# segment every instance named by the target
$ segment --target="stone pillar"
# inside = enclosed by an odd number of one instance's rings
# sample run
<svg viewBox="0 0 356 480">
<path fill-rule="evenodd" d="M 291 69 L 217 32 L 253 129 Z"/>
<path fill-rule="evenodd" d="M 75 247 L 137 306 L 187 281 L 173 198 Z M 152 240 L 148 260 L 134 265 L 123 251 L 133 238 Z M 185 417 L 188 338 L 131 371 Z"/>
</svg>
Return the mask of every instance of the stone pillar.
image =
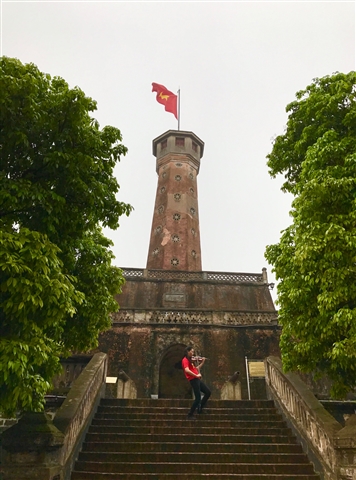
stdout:
<svg viewBox="0 0 356 480">
<path fill-rule="evenodd" d="M 223 400 L 241 400 L 242 397 L 241 392 L 241 383 L 239 380 L 240 372 L 236 371 L 228 380 L 222 387 L 220 397 Z"/>
<path fill-rule="evenodd" d="M 130 379 L 130 377 L 122 370 L 120 370 L 118 375 L 116 395 L 116 398 L 120 398 L 125 399 L 123 398 L 132 399 L 137 398 L 137 389 L 134 382 Z"/>
<path fill-rule="evenodd" d="M 62 480 L 62 470 L 59 459 L 62 447 L 64 443 L 64 434 L 57 429 L 49 418 L 45 413 L 27 413 L 19 420 L 17 424 L 6 430 L 2 435 L 2 455 L 0 471 L 2 474 L 1 479 L 6 480 Z"/>
<path fill-rule="evenodd" d="M 197 176 L 199 172 L 200 160 L 203 155 L 204 143 L 192 132 L 170 130 L 153 141 L 153 153 L 156 157 L 156 169 L 158 176 L 158 182 L 147 262 L 147 269 L 197 271 L 202 270 L 198 205 Z"/>
</svg>

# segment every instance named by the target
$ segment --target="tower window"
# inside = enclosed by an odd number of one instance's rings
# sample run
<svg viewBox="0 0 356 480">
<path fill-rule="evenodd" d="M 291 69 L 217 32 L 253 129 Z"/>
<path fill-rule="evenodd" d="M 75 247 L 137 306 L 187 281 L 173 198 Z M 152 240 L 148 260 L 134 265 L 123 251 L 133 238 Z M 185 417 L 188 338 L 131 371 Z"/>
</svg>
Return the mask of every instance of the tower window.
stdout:
<svg viewBox="0 0 356 480">
<path fill-rule="evenodd" d="M 180 240 L 179 236 L 175 234 L 176 235 L 172 235 L 172 240 L 174 243 L 178 243 Z"/>
<path fill-rule="evenodd" d="M 175 178 L 176 181 L 180 181 L 181 180 L 181 176 L 180 175 L 176 175 Z"/>
<path fill-rule="evenodd" d="M 179 147 L 184 147 L 185 143 L 185 139 L 184 138 L 176 137 L 175 140 L 175 145 Z"/>
<path fill-rule="evenodd" d="M 190 212 L 193 216 L 195 214 L 195 210 L 192 206 L 192 208 L 190 208 Z"/>
<path fill-rule="evenodd" d="M 174 195 L 174 199 L 177 201 L 179 201 L 181 198 L 181 194 L 179 193 L 175 193 Z"/>
<path fill-rule="evenodd" d="M 197 144 L 196 143 L 192 141 L 192 147 L 193 151 L 197 152 L 198 148 Z"/>
<path fill-rule="evenodd" d="M 172 258 L 171 260 L 171 264 L 174 266 L 178 266 L 179 264 L 179 260 L 176 258 Z"/>
<path fill-rule="evenodd" d="M 163 185 L 163 187 L 161 187 L 160 192 L 163 193 L 164 193 L 166 189 Z"/>
<path fill-rule="evenodd" d="M 193 250 L 191 252 L 192 257 L 196 258 L 194 257 L 196 257 L 196 252 L 197 251 Z"/>
<path fill-rule="evenodd" d="M 158 213 L 161 214 L 164 212 L 164 207 L 162 204 L 158 209 Z"/>
<path fill-rule="evenodd" d="M 157 248 L 153 250 L 153 254 L 154 256 L 158 255 L 159 251 L 159 249 Z"/>
<path fill-rule="evenodd" d="M 161 150 L 165 149 L 166 147 L 167 149 L 167 138 L 165 141 L 164 139 L 161 143 Z"/>
<path fill-rule="evenodd" d="M 173 219 L 176 221 L 180 220 L 181 216 L 179 213 L 175 213 L 173 216 Z"/>
</svg>

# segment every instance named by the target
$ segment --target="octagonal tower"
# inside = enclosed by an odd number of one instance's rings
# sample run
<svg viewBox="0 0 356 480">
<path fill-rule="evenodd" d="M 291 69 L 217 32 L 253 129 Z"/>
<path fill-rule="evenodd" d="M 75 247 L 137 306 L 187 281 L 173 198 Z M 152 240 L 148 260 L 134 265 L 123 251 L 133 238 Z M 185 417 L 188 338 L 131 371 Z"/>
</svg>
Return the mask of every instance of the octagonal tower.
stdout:
<svg viewBox="0 0 356 480">
<path fill-rule="evenodd" d="M 147 262 L 147 269 L 181 270 L 186 271 L 202 271 L 198 204 L 197 177 L 204 148 L 204 143 L 192 132 L 170 130 L 153 140 L 153 153 L 156 157 L 156 169 L 158 176 L 158 181 L 151 233 Z"/>
</svg>

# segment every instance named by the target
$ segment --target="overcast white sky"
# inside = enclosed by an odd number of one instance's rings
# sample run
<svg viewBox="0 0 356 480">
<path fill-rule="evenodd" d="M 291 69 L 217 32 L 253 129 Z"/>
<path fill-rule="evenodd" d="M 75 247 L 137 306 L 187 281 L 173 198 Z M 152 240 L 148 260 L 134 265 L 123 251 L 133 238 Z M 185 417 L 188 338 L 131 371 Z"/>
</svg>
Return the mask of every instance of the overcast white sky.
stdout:
<svg viewBox="0 0 356 480">
<path fill-rule="evenodd" d="M 1 54 L 20 59 L 23 63 L 34 62 L 42 71 L 65 78 L 73 88 L 76 84 L 99 103 L 95 116 L 102 125 L 113 125 L 120 129 L 129 152 L 115 170 L 121 187 L 119 198 L 136 208 L 129 218 L 123 218 L 119 230 L 105 233 L 114 240 L 115 263 L 119 266 L 144 268 L 146 264 L 157 179 L 151 141 L 166 131 L 178 128 L 175 118 L 156 102 L 150 83 L 159 83 L 174 91 L 181 90 L 181 129 L 193 132 L 206 143 L 198 181 L 203 270 L 258 273 L 266 265 L 270 282 L 275 279 L 264 257 L 265 245 L 278 242 L 281 230 L 290 224 L 289 212 L 291 197 L 280 191 L 281 179 L 270 179 L 265 156 L 270 152 L 273 137 L 282 134 L 286 120 L 285 106 L 295 99 L 295 93 L 309 84 L 314 78 L 355 69 L 355 1 L 322 1 L 196 2 L 48 1 L 15 1 L 1 0 Z"/>
</svg>

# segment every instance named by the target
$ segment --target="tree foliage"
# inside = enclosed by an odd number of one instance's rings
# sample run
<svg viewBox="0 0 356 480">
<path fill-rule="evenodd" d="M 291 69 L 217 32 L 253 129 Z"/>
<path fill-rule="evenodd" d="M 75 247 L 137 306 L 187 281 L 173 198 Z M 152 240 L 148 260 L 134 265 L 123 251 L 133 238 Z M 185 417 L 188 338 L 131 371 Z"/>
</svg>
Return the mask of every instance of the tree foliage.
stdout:
<svg viewBox="0 0 356 480">
<path fill-rule="evenodd" d="M 295 196 L 292 206 L 292 225 L 285 229 L 278 244 L 267 246 L 266 258 L 272 265 L 279 283 L 278 288 L 279 319 L 282 326 L 281 346 L 283 365 L 288 370 L 326 374 L 333 381 L 332 396 L 343 397 L 348 391 L 356 386 L 356 100 L 356 72 L 345 74 L 339 73 L 319 79 L 315 79 L 311 85 L 296 94 L 297 100 L 286 106 L 289 115 L 285 133 L 276 138 L 272 151 L 268 156 L 268 165 L 272 176 L 283 173 L 286 180 L 282 188 Z"/>
<path fill-rule="evenodd" d="M 59 358 L 73 351 L 86 351 L 96 346 L 99 332 L 110 326 L 110 313 L 118 308 L 114 298 L 124 281 L 120 270 L 112 265 L 111 241 L 104 237 L 100 227 L 118 228 L 120 215 L 128 215 L 133 207 L 116 199 L 119 186 L 113 174 L 114 167 L 127 150 L 122 144 L 121 131 L 109 125 L 101 129 L 90 113 L 96 110 L 96 103 L 77 87 L 71 89 L 62 78 L 45 75 L 33 64 L 22 64 L 19 60 L 2 57 L 0 61 L 0 323 L 0 410 L 9 415 L 18 410 L 40 410 L 43 405 L 43 397 L 49 387 L 54 374 L 60 370 Z"/>
</svg>

